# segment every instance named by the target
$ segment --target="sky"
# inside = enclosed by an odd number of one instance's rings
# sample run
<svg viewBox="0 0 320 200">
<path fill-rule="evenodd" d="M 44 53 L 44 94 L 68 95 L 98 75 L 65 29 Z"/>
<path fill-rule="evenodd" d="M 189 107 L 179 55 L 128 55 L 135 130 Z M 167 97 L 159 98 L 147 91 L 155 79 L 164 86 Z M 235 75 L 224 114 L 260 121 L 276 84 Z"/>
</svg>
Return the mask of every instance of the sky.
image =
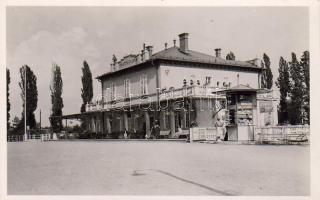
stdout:
<svg viewBox="0 0 320 200">
<path fill-rule="evenodd" d="M 40 108 L 42 113 L 42 125 L 48 126 L 51 107 L 50 92 L 51 69 L 53 63 L 57 63 L 61 68 L 63 83 L 63 92 L 62 96 L 64 104 L 63 114 L 79 113 L 82 102 L 81 95 L 81 80 L 83 61 L 87 60 L 94 78 L 103 73 L 110 71 L 110 64 L 114 53 L 118 59 L 128 54 L 139 54 L 144 43 L 154 46 L 154 53 L 163 50 L 167 41 L 169 47 L 173 45 L 173 39 L 178 40 L 178 34 L 185 32 L 189 33 L 189 49 L 213 55 L 215 48 L 221 48 L 223 58 L 230 50 L 234 53 L 237 60 L 249 60 L 257 57 L 262 58 L 263 52 L 270 56 L 274 81 L 278 76 L 278 65 L 280 56 L 289 61 L 291 57 L 291 52 L 295 52 L 300 59 L 304 50 L 309 50 L 309 16 L 307 7 L 62 7 L 14 7 L 6 7 L 6 45 L 7 67 L 11 73 L 10 97 L 11 109 L 11 120 L 16 116 L 20 118 L 23 108 L 18 83 L 20 79 L 19 68 L 26 64 L 31 67 L 37 77 L 38 97 L 38 106 L 35 114 L 38 122 Z M 93 79 L 94 96 L 98 96 L 101 92 L 101 83 Z"/>
</svg>

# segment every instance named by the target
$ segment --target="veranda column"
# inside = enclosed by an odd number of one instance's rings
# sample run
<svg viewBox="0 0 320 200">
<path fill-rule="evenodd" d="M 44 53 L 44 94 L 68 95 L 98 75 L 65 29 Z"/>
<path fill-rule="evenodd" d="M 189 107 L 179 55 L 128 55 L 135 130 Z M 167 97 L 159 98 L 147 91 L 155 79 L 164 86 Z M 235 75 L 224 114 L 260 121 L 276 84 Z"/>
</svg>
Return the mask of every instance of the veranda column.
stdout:
<svg viewBox="0 0 320 200">
<path fill-rule="evenodd" d="M 105 113 L 103 112 L 101 112 L 101 120 L 102 130 L 102 134 L 106 133 L 105 132 Z"/>
<path fill-rule="evenodd" d="M 171 137 L 173 137 L 175 133 L 175 117 L 174 112 L 172 109 L 170 112 L 170 125 L 171 133 Z"/>
<path fill-rule="evenodd" d="M 167 127 L 166 126 L 165 122 L 166 124 L 165 117 L 166 116 L 165 111 L 161 111 L 160 114 L 160 118 L 159 116 L 160 120 L 160 129 L 163 130 Z"/>
<path fill-rule="evenodd" d="M 92 116 L 92 132 L 96 132 L 96 125 L 95 120 L 95 116 Z"/>
<path fill-rule="evenodd" d="M 187 114 L 185 109 L 183 108 L 181 112 L 182 114 L 182 125 L 181 123 L 182 127 L 182 128 L 186 128 L 187 124 L 186 126 L 186 114 Z"/>
<path fill-rule="evenodd" d="M 146 129 L 145 132 L 146 130 L 146 134 L 149 138 L 151 134 L 150 127 L 150 119 L 149 114 L 146 110 L 144 113 L 146 126 Z"/>
<path fill-rule="evenodd" d="M 107 133 L 110 134 L 111 134 L 111 128 L 110 121 L 110 117 L 107 113 L 106 116 L 106 121 Z"/>
<path fill-rule="evenodd" d="M 127 132 L 128 130 L 128 116 L 126 112 L 124 112 L 123 115 L 124 124 L 124 128 Z"/>
</svg>

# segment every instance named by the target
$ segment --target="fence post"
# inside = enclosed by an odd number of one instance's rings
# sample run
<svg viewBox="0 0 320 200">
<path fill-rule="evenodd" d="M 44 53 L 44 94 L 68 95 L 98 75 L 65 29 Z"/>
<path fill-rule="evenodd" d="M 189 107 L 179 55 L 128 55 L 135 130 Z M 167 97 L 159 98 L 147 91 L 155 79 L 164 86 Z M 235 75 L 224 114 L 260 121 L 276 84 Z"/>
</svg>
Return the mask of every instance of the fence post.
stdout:
<svg viewBox="0 0 320 200">
<path fill-rule="evenodd" d="M 193 128 L 190 128 L 190 143 L 193 143 Z"/>
</svg>

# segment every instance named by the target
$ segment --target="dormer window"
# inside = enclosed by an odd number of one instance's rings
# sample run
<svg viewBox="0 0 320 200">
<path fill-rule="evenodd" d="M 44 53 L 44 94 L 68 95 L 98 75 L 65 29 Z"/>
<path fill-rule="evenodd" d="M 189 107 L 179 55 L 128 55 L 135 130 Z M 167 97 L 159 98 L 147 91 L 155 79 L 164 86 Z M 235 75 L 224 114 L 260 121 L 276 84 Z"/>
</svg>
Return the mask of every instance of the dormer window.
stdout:
<svg viewBox="0 0 320 200">
<path fill-rule="evenodd" d="M 184 87 L 187 86 L 187 82 L 185 78 L 183 81 L 183 85 Z"/>
<path fill-rule="evenodd" d="M 209 85 L 211 81 L 211 77 L 208 77 L 207 75 L 205 82 L 206 85 Z"/>
</svg>

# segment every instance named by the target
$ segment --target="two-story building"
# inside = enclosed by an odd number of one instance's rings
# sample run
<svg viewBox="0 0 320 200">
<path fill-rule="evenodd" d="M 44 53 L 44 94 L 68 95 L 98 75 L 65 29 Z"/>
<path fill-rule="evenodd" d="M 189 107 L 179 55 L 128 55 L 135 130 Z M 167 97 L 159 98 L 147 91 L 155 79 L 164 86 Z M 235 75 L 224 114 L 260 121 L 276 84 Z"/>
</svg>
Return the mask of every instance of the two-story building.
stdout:
<svg viewBox="0 0 320 200">
<path fill-rule="evenodd" d="M 257 58 L 249 61 L 243 61 L 227 60 L 221 57 L 221 49 L 215 49 L 214 55 L 209 55 L 189 49 L 188 41 L 188 33 L 181 33 L 179 37 L 179 47 L 174 39 L 172 48 L 166 46 L 161 52 L 153 53 L 153 47 L 143 45 L 143 49 L 138 54 L 125 56 L 119 62 L 114 56 L 110 72 L 98 76 L 97 80 L 101 82 L 101 98 L 97 101 L 87 105 L 86 110 L 87 127 L 89 132 L 105 133 L 114 137 L 122 137 L 125 131 L 133 137 L 142 138 L 151 134 L 152 125 L 159 123 L 162 135 L 167 135 L 171 137 L 177 137 L 182 134 L 186 134 L 191 126 L 208 127 L 214 126 L 217 118 L 224 120 L 228 125 L 230 132 L 230 139 L 237 139 L 237 134 L 234 128 L 240 125 L 245 119 L 255 126 L 273 125 L 277 124 L 277 109 L 272 93 L 261 88 L 260 84 L 264 69 L 260 66 L 261 61 Z"/>
</svg>

